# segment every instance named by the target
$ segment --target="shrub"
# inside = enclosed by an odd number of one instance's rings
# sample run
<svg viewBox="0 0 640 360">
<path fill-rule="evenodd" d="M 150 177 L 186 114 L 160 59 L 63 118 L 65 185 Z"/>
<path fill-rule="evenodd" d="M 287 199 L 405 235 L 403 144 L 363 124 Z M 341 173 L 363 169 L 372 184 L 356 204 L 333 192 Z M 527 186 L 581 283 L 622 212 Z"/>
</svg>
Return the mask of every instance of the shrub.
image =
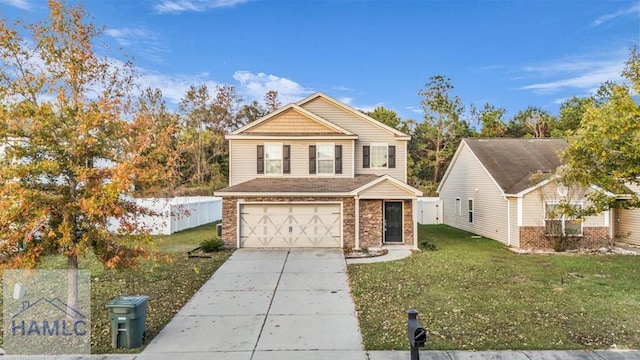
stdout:
<svg viewBox="0 0 640 360">
<path fill-rule="evenodd" d="M 224 246 L 224 242 L 223 241 L 215 237 L 204 241 L 200 243 L 200 248 L 205 252 L 216 252 L 222 250 Z"/>
<path fill-rule="evenodd" d="M 434 251 L 438 250 L 436 244 L 431 242 L 427 240 L 421 240 L 420 242 L 420 246 L 423 250 Z"/>
</svg>

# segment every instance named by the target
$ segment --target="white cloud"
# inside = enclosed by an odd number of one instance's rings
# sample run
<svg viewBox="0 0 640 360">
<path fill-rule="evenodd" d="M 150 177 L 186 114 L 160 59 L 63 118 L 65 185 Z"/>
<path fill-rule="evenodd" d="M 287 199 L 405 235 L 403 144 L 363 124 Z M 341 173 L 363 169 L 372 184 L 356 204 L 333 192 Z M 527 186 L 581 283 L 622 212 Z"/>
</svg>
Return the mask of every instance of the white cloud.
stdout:
<svg viewBox="0 0 640 360">
<path fill-rule="evenodd" d="M 353 102 L 353 98 L 349 97 L 342 97 L 338 99 L 341 102 L 351 106 L 352 100 Z"/>
<path fill-rule="evenodd" d="M 0 0 L 0 4 L 3 4 L 14 7 L 24 10 L 30 10 L 31 8 L 31 4 L 26 0 Z"/>
<path fill-rule="evenodd" d="M 121 28 L 117 29 L 105 29 L 104 34 L 115 39 L 120 46 L 131 51 L 135 51 L 137 55 L 152 61 L 160 63 L 164 58 L 160 55 L 169 51 L 167 46 L 162 42 L 158 34 L 149 30 L 142 28 Z"/>
<path fill-rule="evenodd" d="M 424 112 L 424 111 L 421 107 L 413 106 L 409 106 L 405 108 L 413 113 L 419 114 L 423 114 Z"/>
<path fill-rule="evenodd" d="M 355 100 L 351 97 L 341 97 L 337 99 L 337 100 L 348 105 L 353 108 L 364 112 L 372 112 L 375 108 L 380 106 L 384 106 L 384 103 L 381 102 L 374 105 L 358 104 L 354 104 L 353 100 Z"/>
<path fill-rule="evenodd" d="M 342 85 L 340 85 L 332 87 L 332 90 L 339 91 L 353 91 L 353 89 Z"/>
<path fill-rule="evenodd" d="M 592 22 L 592 26 L 598 26 L 604 23 L 615 19 L 619 17 L 630 15 L 636 15 L 640 14 L 640 3 L 636 3 L 628 8 L 620 10 L 610 14 L 606 14 L 599 17 Z"/>
<path fill-rule="evenodd" d="M 119 29 L 107 29 L 103 32 L 107 35 L 114 38 L 121 46 L 129 46 L 133 43 L 144 41 L 156 41 L 158 36 L 154 33 L 148 30 L 140 28 L 121 28 Z"/>
<path fill-rule="evenodd" d="M 613 59 L 601 60 L 575 59 L 562 60 L 557 62 L 524 67 L 522 70 L 538 78 L 552 78 L 547 81 L 541 81 L 520 87 L 521 90 L 531 90 L 538 94 L 550 94 L 570 89 L 573 90 L 580 90 L 584 92 L 591 92 L 596 89 L 603 83 L 609 81 L 618 81 L 622 80 L 621 73 L 624 67 L 624 57 L 617 57 Z"/>
<path fill-rule="evenodd" d="M 177 105 L 185 94 L 191 85 L 206 85 L 212 94 L 217 86 L 221 84 L 209 79 L 209 73 L 203 73 L 192 75 L 186 75 L 182 74 L 174 75 L 169 75 L 152 72 L 147 71 L 143 69 L 139 69 L 138 85 L 143 89 L 148 88 L 157 88 L 161 90 L 165 99 L 170 103 Z"/>
<path fill-rule="evenodd" d="M 278 97 L 283 104 L 297 101 L 312 93 L 314 91 L 306 88 L 292 80 L 274 75 L 262 73 L 254 73 L 247 71 L 236 71 L 232 77 L 239 83 L 238 91 L 246 98 L 244 99 L 248 102 L 255 100 L 262 102 L 267 91 L 272 90 L 278 91 Z"/>
<path fill-rule="evenodd" d="M 163 0 L 159 3 L 153 6 L 158 13 L 170 13 L 193 12 L 201 12 L 216 8 L 230 7 L 250 1 L 251 0 Z"/>
</svg>

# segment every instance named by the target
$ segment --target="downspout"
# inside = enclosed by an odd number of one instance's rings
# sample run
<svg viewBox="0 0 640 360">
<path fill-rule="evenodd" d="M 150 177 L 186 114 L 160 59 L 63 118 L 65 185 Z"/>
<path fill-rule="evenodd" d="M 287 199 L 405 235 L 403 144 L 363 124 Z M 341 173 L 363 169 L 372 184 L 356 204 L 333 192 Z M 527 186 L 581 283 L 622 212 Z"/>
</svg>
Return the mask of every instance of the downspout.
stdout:
<svg viewBox="0 0 640 360">
<path fill-rule="evenodd" d="M 359 231 L 359 196 L 355 194 L 354 199 L 354 211 L 355 215 L 354 223 L 355 229 L 354 233 L 355 239 L 355 246 L 354 250 L 359 250 L 360 248 Z"/>
<path fill-rule="evenodd" d="M 236 199 L 236 226 L 236 247 L 238 250 L 241 246 L 240 241 L 240 224 L 239 222 L 241 214 L 240 210 L 241 204 L 242 206 L 241 201 L 240 201 Z"/>
<path fill-rule="evenodd" d="M 413 233 L 413 249 L 415 250 L 419 250 L 418 241 L 418 236 L 417 215 L 417 198 L 413 198 L 412 201 L 412 207 Z"/>
<path fill-rule="evenodd" d="M 613 209 L 609 208 L 604 213 L 604 222 L 608 229 L 608 235 L 610 239 L 614 239 L 614 234 L 613 223 L 612 219 L 614 218 L 615 214 L 611 214 L 616 212 Z"/>
<path fill-rule="evenodd" d="M 507 217 L 507 245 L 510 246 L 511 246 L 511 219 L 510 202 L 506 196 L 504 196 L 504 198 L 507 202 L 507 212 L 508 210 Z"/>
</svg>

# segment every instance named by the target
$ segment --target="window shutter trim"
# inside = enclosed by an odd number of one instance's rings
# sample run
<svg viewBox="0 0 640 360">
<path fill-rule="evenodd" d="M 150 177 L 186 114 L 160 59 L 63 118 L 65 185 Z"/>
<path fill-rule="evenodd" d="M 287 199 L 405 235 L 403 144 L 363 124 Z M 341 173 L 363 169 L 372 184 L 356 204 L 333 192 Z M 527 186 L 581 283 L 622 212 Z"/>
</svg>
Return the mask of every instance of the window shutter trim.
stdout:
<svg viewBox="0 0 640 360">
<path fill-rule="evenodd" d="M 257 173 L 260 174 L 264 174 L 264 145 L 257 145 Z"/>
<path fill-rule="evenodd" d="M 363 148 L 363 168 L 370 168 L 370 146 L 366 145 L 364 145 Z"/>
<path fill-rule="evenodd" d="M 286 174 L 290 174 L 291 170 L 290 169 L 290 145 L 283 145 L 283 173 Z"/>
<path fill-rule="evenodd" d="M 395 168 L 396 166 L 396 148 L 394 145 L 390 145 L 389 147 L 388 145 L 388 167 L 391 168 Z"/>
<path fill-rule="evenodd" d="M 314 145 L 310 145 L 309 148 L 309 174 L 316 174 L 316 146 Z"/>
<path fill-rule="evenodd" d="M 335 174 L 342 174 L 342 145 L 335 145 L 335 151 L 334 149 L 335 157 Z"/>
</svg>

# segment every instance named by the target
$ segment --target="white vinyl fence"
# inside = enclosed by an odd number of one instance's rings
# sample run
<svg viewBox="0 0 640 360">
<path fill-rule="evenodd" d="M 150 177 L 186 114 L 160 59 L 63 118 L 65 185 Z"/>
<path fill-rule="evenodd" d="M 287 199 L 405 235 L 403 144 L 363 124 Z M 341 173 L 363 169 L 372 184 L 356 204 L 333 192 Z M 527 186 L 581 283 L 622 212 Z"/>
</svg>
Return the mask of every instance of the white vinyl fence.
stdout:
<svg viewBox="0 0 640 360">
<path fill-rule="evenodd" d="M 135 199 L 137 205 L 151 210 L 158 215 L 152 216 L 140 216 L 137 220 L 141 228 L 148 229 L 152 235 L 168 235 L 176 232 L 221 220 L 222 216 L 222 199 L 219 197 L 195 196 L 193 197 L 157 198 L 139 198 Z M 110 230 L 116 231 L 119 223 L 114 219 L 110 224 Z"/>
<path fill-rule="evenodd" d="M 417 213 L 418 223 L 425 224 L 443 224 L 443 215 L 442 200 L 437 197 L 418 197 L 417 202 Z"/>
</svg>

